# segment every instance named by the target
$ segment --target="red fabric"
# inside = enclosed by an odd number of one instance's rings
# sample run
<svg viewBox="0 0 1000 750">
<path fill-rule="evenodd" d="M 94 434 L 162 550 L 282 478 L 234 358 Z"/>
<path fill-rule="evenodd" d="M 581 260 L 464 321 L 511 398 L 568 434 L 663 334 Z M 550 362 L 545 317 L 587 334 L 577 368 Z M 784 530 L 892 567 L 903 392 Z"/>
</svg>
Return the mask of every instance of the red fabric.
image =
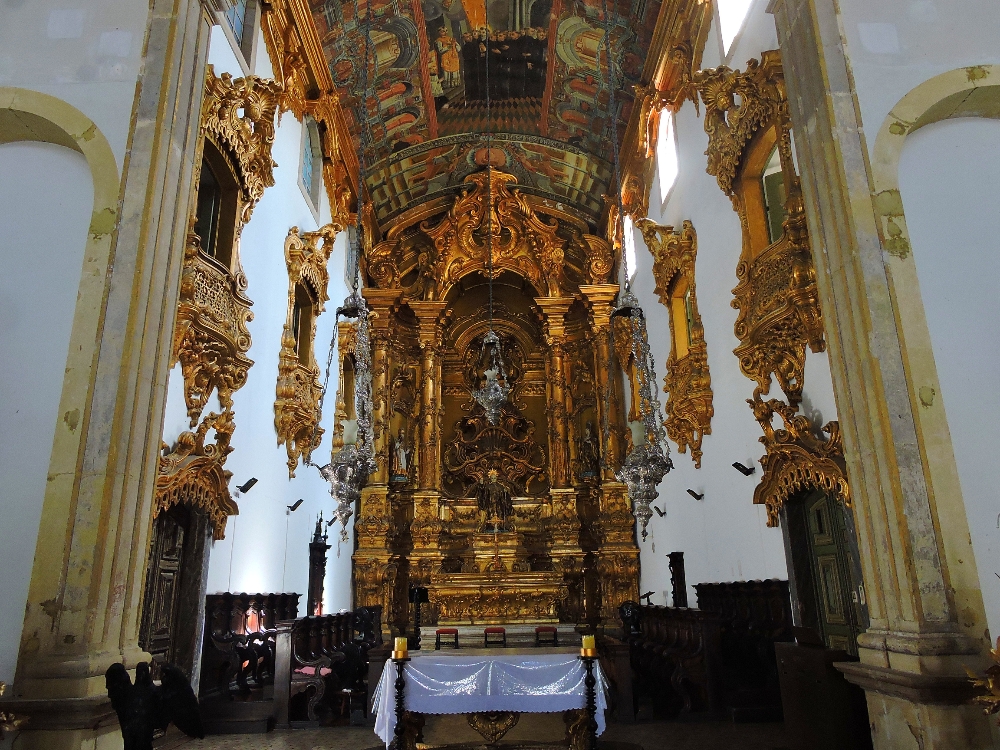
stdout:
<svg viewBox="0 0 1000 750">
<path fill-rule="evenodd" d="M 436 630 L 436 635 L 451 634 L 457 635 L 459 631 L 457 628 L 442 628 Z"/>
<path fill-rule="evenodd" d="M 316 674 L 316 668 L 312 666 L 306 666 L 293 670 L 297 673 L 312 676 Z M 332 673 L 332 669 L 325 667 L 321 667 L 319 674 L 324 677 Z"/>
<path fill-rule="evenodd" d="M 495 634 L 505 634 L 505 628 L 501 627 L 488 627 L 484 629 L 484 633 Z"/>
</svg>

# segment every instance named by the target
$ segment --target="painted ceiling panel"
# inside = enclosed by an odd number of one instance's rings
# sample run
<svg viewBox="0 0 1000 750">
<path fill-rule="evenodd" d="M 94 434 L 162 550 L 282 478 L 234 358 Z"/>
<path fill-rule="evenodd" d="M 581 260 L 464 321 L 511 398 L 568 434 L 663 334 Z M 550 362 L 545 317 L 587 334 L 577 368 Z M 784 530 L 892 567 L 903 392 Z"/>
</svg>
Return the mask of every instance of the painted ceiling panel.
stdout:
<svg viewBox="0 0 1000 750">
<path fill-rule="evenodd" d="M 461 0 L 370 0 L 313 0 L 313 17 L 358 149 L 364 120 L 369 124 L 370 142 L 365 150 L 368 187 L 380 225 L 419 202 L 456 190 L 468 174 L 490 163 L 517 176 L 518 185 L 530 192 L 568 205 L 597 224 L 611 175 L 607 81 L 598 68 L 604 60 L 603 6 L 612 10 L 612 42 L 617 74 L 617 136 L 621 138 L 632 109 L 632 84 L 638 82 L 660 7 L 659 0 L 505 0 Z M 365 58 L 365 23 L 370 19 L 375 63 L 368 66 L 368 97 L 362 106 L 362 62 Z M 492 125 L 491 149 L 484 137 Z"/>
</svg>

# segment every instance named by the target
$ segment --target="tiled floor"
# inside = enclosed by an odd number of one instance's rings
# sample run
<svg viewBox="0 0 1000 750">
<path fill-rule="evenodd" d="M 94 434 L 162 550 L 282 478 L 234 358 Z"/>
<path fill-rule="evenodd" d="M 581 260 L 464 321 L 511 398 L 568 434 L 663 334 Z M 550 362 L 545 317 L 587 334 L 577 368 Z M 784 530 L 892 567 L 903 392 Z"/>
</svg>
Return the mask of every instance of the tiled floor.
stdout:
<svg viewBox="0 0 1000 750">
<path fill-rule="evenodd" d="M 783 724 L 733 724 L 728 722 L 690 723 L 652 721 L 629 725 L 612 724 L 600 739 L 641 745 L 644 750 L 783 750 L 786 746 Z M 235 750 L 239 748 L 252 748 L 258 750 L 376 750 L 379 742 L 372 729 L 365 727 L 336 727 L 327 729 L 276 731 L 267 734 L 215 736 L 200 740 L 169 736 L 166 743 L 157 743 L 160 750 Z"/>
</svg>

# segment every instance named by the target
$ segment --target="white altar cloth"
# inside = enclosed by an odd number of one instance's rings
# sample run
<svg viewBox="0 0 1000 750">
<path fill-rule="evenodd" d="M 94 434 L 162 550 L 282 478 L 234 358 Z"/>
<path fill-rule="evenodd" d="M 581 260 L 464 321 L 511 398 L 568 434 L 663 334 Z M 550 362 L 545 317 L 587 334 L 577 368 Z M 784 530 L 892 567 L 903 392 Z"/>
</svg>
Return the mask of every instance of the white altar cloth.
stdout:
<svg viewBox="0 0 1000 750">
<path fill-rule="evenodd" d="M 575 653 L 531 653 L 498 650 L 490 654 L 464 654 L 444 651 L 414 652 L 404 671 L 406 683 L 404 705 L 408 711 L 427 714 L 459 714 L 488 711 L 510 711 L 530 713 L 557 712 L 585 707 L 585 666 Z M 375 732 L 387 746 L 392 741 L 395 724 L 395 694 L 396 664 L 389 659 L 385 665 L 374 700 Z M 599 664 L 595 662 L 597 735 L 605 730 L 606 682 Z"/>
</svg>

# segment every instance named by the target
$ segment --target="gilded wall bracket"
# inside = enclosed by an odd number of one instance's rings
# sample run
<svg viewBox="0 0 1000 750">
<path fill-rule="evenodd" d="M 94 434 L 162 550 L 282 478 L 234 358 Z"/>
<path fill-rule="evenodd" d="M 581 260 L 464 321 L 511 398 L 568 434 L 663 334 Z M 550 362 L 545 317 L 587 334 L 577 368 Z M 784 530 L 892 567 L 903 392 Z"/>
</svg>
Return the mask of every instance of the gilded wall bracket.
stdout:
<svg viewBox="0 0 1000 750">
<path fill-rule="evenodd" d="M 698 308 L 695 278 L 697 236 L 692 223 L 685 220 L 679 232 L 670 226 L 661 226 L 647 219 L 641 219 L 636 224 L 654 258 L 653 273 L 656 283 L 655 292 L 668 311 L 671 336 L 671 349 L 667 360 L 664 391 L 669 395 L 665 406 L 666 419 L 664 424 L 668 437 L 676 443 L 680 452 L 685 454 L 690 446 L 692 460 L 699 469 L 701 465 L 703 435 L 711 433 L 711 420 L 714 413 L 712 388 L 703 326 Z"/>
<path fill-rule="evenodd" d="M 313 349 L 317 319 L 328 299 L 329 274 L 327 268 L 338 228 L 330 223 L 316 231 L 299 233 L 298 227 L 291 227 L 283 245 L 289 280 L 287 311 L 279 355 L 274 421 L 278 444 L 286 447 L 289 478 L 293 478 L 300 459 L 309 460 L 313 450 L 320 444 L 324 431 L 319 427 L 322 386 L 319 381 L 320 370 Z M 309 302 L 308 314 L 301 305 L 303 294 Z"/>
</svg>

